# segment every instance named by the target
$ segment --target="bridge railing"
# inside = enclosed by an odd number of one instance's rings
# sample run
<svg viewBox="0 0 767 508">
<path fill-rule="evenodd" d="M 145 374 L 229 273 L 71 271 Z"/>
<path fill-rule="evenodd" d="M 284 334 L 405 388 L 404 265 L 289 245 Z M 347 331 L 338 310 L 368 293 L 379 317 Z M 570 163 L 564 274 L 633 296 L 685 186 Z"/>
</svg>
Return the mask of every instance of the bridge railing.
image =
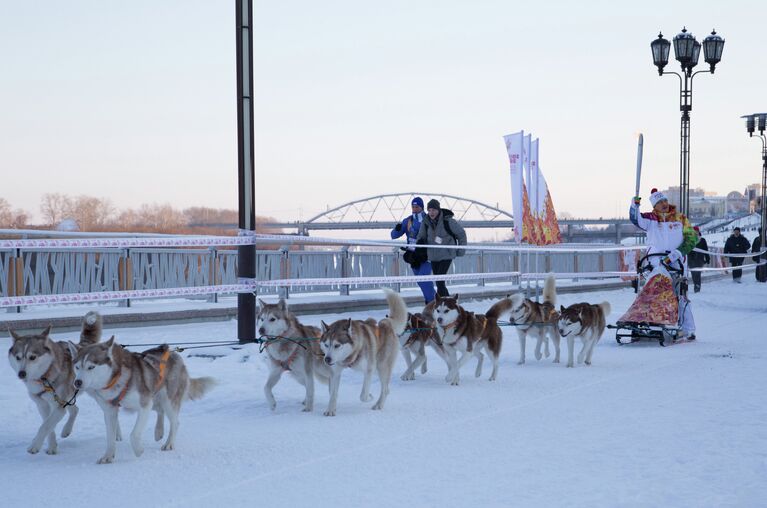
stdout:
<svg viewBox="0 0 767 508">
<path fill-rule="evenodd" d="M 0 250 L 0 297 L 65 294 L 110 291 L 172 288 L 233 284 L 237 282 L 237 250 L 225 247 L 211 247 L 206 249 L 180 248 L 111 248 L 65 249 L 33 248 Z M 327 278 L 349 278 L 350 282 L 330 286 L 291 286 L 291 293 L 337 292 L 344 295 L 378 286 L 352 282 L 357 277 L 411 275 L 410 267 L 402 258 L 402 251 L 398 248 L 382 250 L 356 250 L 343 246 L 321 250 L 292 250 L 287 247 L 271 250 L 257 249 L 257 278 L 261 280 Z M 552 272 L 568 273 L 609 271 L 622 269 L 620 252 L 613 250 L 590 252 L 559 252 L 555 250 L 530 253 L 468 250 L 464 256 L 456 258 L 450 268 L 450 274 L 476 274 L 476 285 L 485 285 L 482 273 L 515 272 Z M 288 288 L 262 287 L 260 294 L 278 294 L 289 298 Z M 399 291 L 402 287 L 415 287 L 416 283 L 393 283 L 389 286 Z M 219 295 L 198 297 L 215 301 Z M 510 277 L 507 282 L 519 282 Z M 127 299 L 122 305 L 131 305 Z"/>
</svg>

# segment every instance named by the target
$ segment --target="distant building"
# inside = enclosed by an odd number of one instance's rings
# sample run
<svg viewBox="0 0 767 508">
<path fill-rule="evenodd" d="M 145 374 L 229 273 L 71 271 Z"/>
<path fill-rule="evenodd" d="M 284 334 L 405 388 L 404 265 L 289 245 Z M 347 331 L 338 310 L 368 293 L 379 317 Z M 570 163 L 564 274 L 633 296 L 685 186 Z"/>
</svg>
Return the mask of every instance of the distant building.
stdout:
<svg viewBox="0 0 767 508">
<path fill-rule="evenodd" d="M 747 186 L 745 194 L 735 191 L 731 191 L 725 196 L 717 195 L 702 188 L 690 189 L 689 218 L 697 220 L 716 217 L 721 217 L 734 214 L 753 212 L 755 207 L 758 208 L 758 201 L 761 191 L 760 183 Z M 669 197 L 670 203 L 678 205 L 680 193 L 680 186 L 672 186 L 662 191 Z"/>
</svg>

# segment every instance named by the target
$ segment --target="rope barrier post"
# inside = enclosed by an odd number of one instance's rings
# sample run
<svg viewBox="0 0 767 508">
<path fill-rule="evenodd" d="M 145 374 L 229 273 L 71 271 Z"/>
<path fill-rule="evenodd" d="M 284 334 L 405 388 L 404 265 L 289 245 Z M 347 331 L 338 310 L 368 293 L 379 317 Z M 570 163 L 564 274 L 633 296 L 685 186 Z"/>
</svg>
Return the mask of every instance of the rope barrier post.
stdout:
<svg viewBox="0 0 767 508">
<path fill-rule="evenodd" d="M 392 249 L 393 261 L 391 269 L 392 276 L 396 277 L 400 277 L 400 265 L 399 261 L 400 257 L 400 249 L 396 247 Z M 395 292 L 400 293 L 402 284 L 399 281 L 393 284 Z"/>
<path fill-rule="evenodd" d="M 238 174 L 238 211 L 239 229 L 242 236 L 255 235 L 255 168 L 253 84 L 252 52 L 253 48 L 252 19 L 252 0 L 235 0 L 236 14 L 236 76 L 237 80 L 236 97 L 237 120 Z M 239 343 L 253 342 L 256 338 L 256 299 L 253 293 L 238 293 L 238 310 L 237 314 Z M 256 266 L 255 243 L 238 246 L 237 265 L 237 274 L 240 279 L 256 279 Z"/>
<path fill-rule="evenodd" d="M 218 271 L 217 267 L 218 259 L 218 252 L 215 246 L 208 247 L 208 285 L 218 285 Z M 218 303 L 218 293 L 213 293 L 206 298 L 209 303 Z"/>
<path fill-rule="evenodd" d="M 601 251 L 598 254 L 598 271 L 603 272 L 605 271 L 605 262 L 604 253 L 605 252 Z M 616 267 L 616 271 L 621 269 L 620 265 L 619 267 Z"/>
<path fill-rule="evenodd" d="M 485 263 L 485 259 L 484 250 L 480 250 L 478 258 L 478 274 L 484 274 L 486 268 Z M 478 283 L 478 287 L 485 287 L 485 279 L 482 277 L 480 277 Z"/>
<path fill-rule="evenodd" d="M 573 272 L 578 274 L 579 270 L 579 259 L 578 254 L 577 252 L 573 252 Z M 573 277 L 573 282 L 578 282 L 579 278 L 575 277 L 574 279 Z"/>
<path fill-rule="evenodd" d="M 16 249 L 15 277 L 15 284 L 14 284 L 16 296 L 22 296 L 25 294 L 24 285 L 24 261 L 21 249 Z M 22 306 L 16 306 L 16 313 L 21 313 L 22 309 Z"/>
<path fill-rule="evenodd" d="M 340 252 L 341 258 L 341 276 L 344 280 L 350 277 L 350 255 L 348 246 L 343 246 Z M 349 296 L 349 284 L 341 284 L 340 289 L 340 295 L 345 296 Z"/>
<path fill-rule="evenodd" d="M 288 245 L 284 245 L 279 248 L 280 256 L 280 278 L 284 279 L 288 279 L 290 275 L 290 259 L 289 255 L 290 249 Z M 289 299 L 289 286 L 280 286 L 278 289 L 278 298 Z"/>
</svg>

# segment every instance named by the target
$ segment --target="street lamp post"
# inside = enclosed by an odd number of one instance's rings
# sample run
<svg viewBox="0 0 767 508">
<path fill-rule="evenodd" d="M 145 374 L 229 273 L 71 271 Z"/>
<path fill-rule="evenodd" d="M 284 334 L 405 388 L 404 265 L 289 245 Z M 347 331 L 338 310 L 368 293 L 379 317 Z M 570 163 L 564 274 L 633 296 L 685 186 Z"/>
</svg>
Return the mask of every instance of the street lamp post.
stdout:
<svg viewBox="0 0 767 508">
<path fill-rule="evenodd" d="M 761 140 L 762 146 L 762 159 L 763 163 L 762 170 L 761 197 L 760 201 L 761 221 L 760 250 L 765 250 L 765 238 L 767 235 L 767 148 L 767 136 L 764 131 L 767 130 L 767 113 L 756 113 L 749 115 L 745 115 L 740 118 L 746 118 L 746 127 L 749 137 L 753 137 L 755 131 L 759 131 L 757 137 Z"/>
<path fill-rule="evenodd" d="M 690 135 L 690 112 L 692 108 L 692 86 L 694 76 L 701 72 L 714 74 L 716 64 L 720 62 L 725 41 L 714 31 L 704 39 L 703 43 L 698 42 L 693 35 L 683 28 L 681 33 L 673 38 L 675 58 L 681 65 L 682 73 L 662 70 L 667 66 L 671 43 L 663 37 L 662 33 L 651 43 L 651 47 L 654 63 L 658 68 L 659 75 L 670 74 L 676 75 L 680 81 L 680 105 L 681 117 L 680 140 L 680 194 L 678 204 L 681 212 L 686 215 L 689 213 L 689 177 Z M 693 69 L 698 63 L 701 47 L 703 48 L 704 58 L 711 68 L 707 70 L 699 70 L 693 73 Z"/>
</svg>

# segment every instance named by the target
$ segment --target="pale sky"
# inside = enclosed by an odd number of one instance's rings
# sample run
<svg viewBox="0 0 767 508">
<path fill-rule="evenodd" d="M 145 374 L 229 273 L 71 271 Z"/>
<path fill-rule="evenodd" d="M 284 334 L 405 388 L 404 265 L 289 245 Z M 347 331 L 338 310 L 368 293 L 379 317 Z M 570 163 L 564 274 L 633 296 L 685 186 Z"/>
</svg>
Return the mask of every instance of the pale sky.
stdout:
<svg viewBox="0 0 767 508">
<path fill-rule="evenodd" d="M 589 217 L 624 215 L 633 190 L 637 131 L 645 135 L 643 191 L 679 184 L 678 79 L 674 76 L 658 77 L 648 46 L 661 29 L 669 41 L 685 25 L 700 41 L 715 28 L 727 41 L 715 75 L 701 74 L 695 78 L 691 131 L 691 186 L 724 193 L 761 180 L 760 144 L 748 138 L 740 115 L 767 110 L 764 29 L 767 5 L 764 1 L 631 2 L 585 1 L 301 1 L 255 1 L 256 213 L 284 220 L 306 219 L 328 207 L 377 194 L 424 189 L 466 197 L 511 210 L 508 163 L 502 136 L 523 129 L 540 138 L 540 166 L 548 180 L 556 210 Z M 53 192 L 108 197 L 120 208 L 155 202 L 175 205 L 237 208 L 235 40 L 234 0 L 28 1 L 0 0 L 0 196 L 36 214 L 41 194 Z M 679 70 L 672 54 L 667 70 Z"/>
</svg>

